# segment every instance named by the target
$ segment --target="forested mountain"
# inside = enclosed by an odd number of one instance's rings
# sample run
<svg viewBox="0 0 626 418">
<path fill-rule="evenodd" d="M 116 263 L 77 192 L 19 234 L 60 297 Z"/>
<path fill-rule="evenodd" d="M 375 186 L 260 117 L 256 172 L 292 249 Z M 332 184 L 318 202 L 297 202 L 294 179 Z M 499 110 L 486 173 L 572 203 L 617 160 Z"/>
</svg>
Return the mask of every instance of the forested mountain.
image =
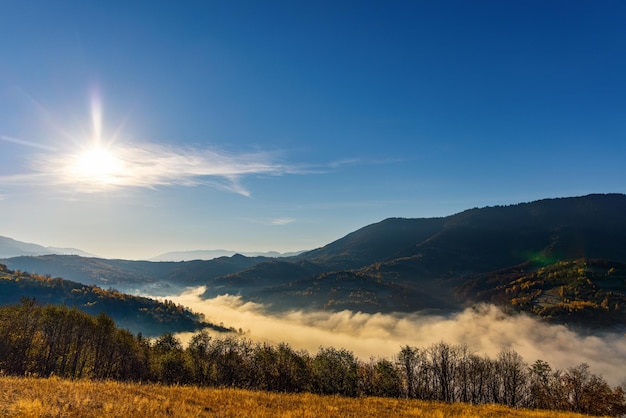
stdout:
<svg viewBox="0 0 626 418">
<path fill-rule="evenodd" d="M 405 265 L 409 259 L 420 260 L 416 264 L 436 270 L 441 274 L 448 272 L 463 273 L 467 271 L 487 271 L 516 264 L 538 256 L 558 259 L 581 258 L 604 258 L 626 261 L 626 241 L 622 239 L 626 236 L 626 195 L 613 194 L 609 195 L 592 195 L 574 198 L 549 199 L 523 204 L 472 209 L 444 218 L 422 219 L 402 219 L 392 218 L 360 229 L 322 248 L 302 254 L 301 258 L 325 264 L 339 264 L 344 258 L 346 267 L 357 268 L 379 263 L 397 265 L 399 259 Z"/>
<path fill-rule="evenodd" d="M 194 331 L 206 327 L 225 332 L 230 330 L 210 323 L 204 323 L 202 316 L 193 312 L 182 306 L 166 300 L 162 302 L 148 298 L 124 294 L 114 290 L 107 290 L 91 285 L 85 285 L 71 281 L 17 271 L 12 271 L 0 264 L 0 305 L 7 305 L 17 303 L 24 299 L 33 300 L 40 304 L 61 304 L 71 307 L 75 307 L 83 312 L 94 315 L 104 313 L 111 317 L 118 326 L 136 333 L 140 332 L 147 336 L 156 336 L 168 332 Z"/>
<path fill-rule="evenodd" d="M 580 197 L 548 199 L 522 204 L 471 209 L 448 217 L 425 219 L 392 218 L 367 226 L 321 248 L 287 258 L 246 257 L 239 255 L 204 261 L 158 263 L 60 256 L 10 258 L 4 262 L 11 268 L 58 276 L 78 281 L 156 294 L 172 293 L 186 286 L 205 285 L 207 297 L 228 293 L 271 305 L 275 309 L 350 309 L 373 312 L 457 309 L 472 303 L 486 300 L 516 309 L 532 312 L 554 321 L 567 322 L 576 317 L 579 324 L 624 323 L 622 310 L 598 312 L 588 322 L 584 315 L 538 314 L 536 297 L 528 304 L 520 304 L 528 295 L 507 298 L 497 293 L 502 289 L 513 288 L 513 284 L 501 282 L 522 279 L 554 264 L 576 260 L 591 260 L 595 263 L 626 263 L 626 194 L 597 194 Z M 559 302 L 568 304 L 567 309 L 604 300 L 604 286 L 593 287 L 576 292 Z M 616 275 L 603 280 L 611 287 L 610 301 L 617 300 L 626 294 L 626 283 Z M 525 266 L 518 276 L 512 272 L 521 265 Z M 582 279 L 594 280 L 585 269 Z M 488 293 L 484 286 L 501 286 Z M 508 269 L 508 274 L 494 273 Z"/>
<path fill-rule="evenodd" d="M 496 271 L 509 268 L 513 272 L 518 265 L 525 263 L 525 271 L 505 277 L 514 281 L 545 267 L 567 261 L 593 259 L 593 267 L 608 261 L 626 263 L 626 195 L 612 194 L 545 200 L 517 205 L 472 209 L 446 218 L 424 219 L 389 219 L 363 228 L 322 248 L 305 253 L 296 258 L 300 264 L 304 261 L 325 271 L 304 278 L 298 277 L 286 282 L 282 280 L 261 290 L 251 289 L 244 295 L 284 309 L 308 306 L 327 309 L 349 308 L 371 312 L 384 311 L 411 311 L 423 309 L 456 309 L 474 302 L 486 301 L 534 313 L 549 320 L 591 325 L 626 323 L 624 311 L 613 309 L 626 294 L 626 283 L 619 274 L 605 277 L 602 282 L 611 289 L 610 301 L 616 300 L 611 309 L 601 308 L 592 313 L 590 306 L 600 306 L 606 295 L 603 286 L 592 286 L 584 291 L 575 291 L 561 302 L 568 305 L 561 307 L 570 314 L 557 314 L 554 308 L 540 310 L 531 308 L 536 302 L 520 304 L 514 293 L 499 294 L 508 285 L 498 282 L 499 288 L 491 289 L 500 296 L 486 298 L 484 286 L 497 285 L 490 279 Z M 229 277 L 234 282 L 239 275 L 254 276 L 255 271 L 267 270 L 270 266 L 263 263 Z M 583 269 L 576 280 L 583 281 L 592 280 L 590 269 Z M 576 306 L 588 306 L 584 312 L 572 313 Z M 213 295 L 210 285 L 206 296 Z M 345 267 L 341 269 L 341 260 L 345 260 Z"/>
</svg>

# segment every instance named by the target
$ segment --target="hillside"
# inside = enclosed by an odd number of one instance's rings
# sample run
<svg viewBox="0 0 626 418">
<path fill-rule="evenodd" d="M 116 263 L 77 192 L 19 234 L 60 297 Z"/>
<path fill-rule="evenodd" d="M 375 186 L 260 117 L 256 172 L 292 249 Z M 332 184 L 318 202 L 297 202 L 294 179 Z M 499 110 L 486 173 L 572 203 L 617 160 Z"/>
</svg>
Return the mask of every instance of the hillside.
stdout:
<svg viewBox="0 0 626 418">
<path fill-rule="evenodd" d="M 421 219 L 390 218 L 375 224 L 367 226 L 349 234 L 344 237 L 321 248 L 303 253 L 297 258 L 324 265 L 331 269 L 349 269 L 362 267 L 379 262 L 400 257 L 406 252 L 440 232 L 445 224 L 445 218 Z"/>
<path fill-rule="evenodd" d="M 506 269 L 481 275 L 465 283 L 458 289 L 467 299 L 494 303 L 516 311 L 522 311 L 534 314 L 544 319 L 576 325 L 581 324 L 596 326 L 626 326 L 626 264 L 598 259 L 580 259 L 569 261 L 562 261 L 543 266 L 532 262 Z"/>
<path fill-rule="evenodd" d="M 23 298 L 32 299 L 41 304 L 62 304 L 70 307 L 74 306 L 81 311 L 92 315 L 96 315 L 102 312 L 110 316 L 119 327 L 127 329 L 134 333 L 140 332 L 147 336 L 156 336 L 168 332 L 194 331 L 204 327 L 208 327 L 221 331 L 229 330 L 209 323 L 202 322 L 202 317 L 181 306 L 168 301 L 161 302 L 148 298 L 124 294 L 114 290 L 105 290 L 99 287 L 51 277 L 12 271 L 0 264 L 0 305 L 8 305 L 19 303 Z"/>
<path fill-rule="evenodd" d="M 207 261 L 177 262 L 147 262 L 59 256 L 22 257 L 5 260 L 10 268 L 57 275 L 83 283 L 117 287 L 127 291 L 154 294 L 172 294 L 187 286 L 206 285 L 205 298 L 228 293 L 269 305 L 273 310 L 296 309 L 360 310 L 366 312 L 381 312 L 429 310 L 455 310 L 485 298 L 472 292 L 472 284 L 480 277 L 528 263 L 537 268 L 551 264 L 581 259 L 595 259 L 626 264 L 626 194 L 596 194 L 579 197 L 548 199 L 515 205 L 476 208 L 443 218 L 417 219 L 390 218 L 355 231 L 323 247 L 291 257 L 277 259 L 236 255 Z M 597 320 L 581 315 L 541 314 L 547 320 L 562 322 L 576 321 L 580 325 L 596 326 Z M 603 298 L 598 286 L 585 292 L 581 303 L 592 303 Z M 511 307 L 510 300 L 490 296 L 489 301 Z M 599 322 L 620 323 L 621 311 L 615 311 L 616 318 Z M 618 300 L 624 293 L 624 288 L 612 289 Z"/>
</svg>

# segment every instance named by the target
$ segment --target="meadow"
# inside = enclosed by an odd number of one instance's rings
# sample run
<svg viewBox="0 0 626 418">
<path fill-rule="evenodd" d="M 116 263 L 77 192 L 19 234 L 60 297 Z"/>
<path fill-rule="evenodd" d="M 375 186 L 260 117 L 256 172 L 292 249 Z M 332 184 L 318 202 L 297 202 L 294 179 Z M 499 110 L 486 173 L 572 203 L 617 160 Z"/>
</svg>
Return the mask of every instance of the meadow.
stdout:
<svg viewBox="0 0 626 418">
<path fill-rule="evenodd" d="M 10 377 L 0 377 L 0 416 L 13 417 L 154 417 L 294 417 L 313 418 L 336 417 L 516 417 L 550 418 L 573 417 L 585 417 L 579 414 L 550 411 L 536 411 L 510 408 L 499 405 L 471 405 L 459 403 L 450 404 L 415 400 L 369 397 L 354 398 L 308 394 L 283 394 L 235 389 L 202 388 L 191 386 L 169 386 L 157 384 L 126 383 L 113 381 L 73 380 L 56 378 Z"/>
</svg>

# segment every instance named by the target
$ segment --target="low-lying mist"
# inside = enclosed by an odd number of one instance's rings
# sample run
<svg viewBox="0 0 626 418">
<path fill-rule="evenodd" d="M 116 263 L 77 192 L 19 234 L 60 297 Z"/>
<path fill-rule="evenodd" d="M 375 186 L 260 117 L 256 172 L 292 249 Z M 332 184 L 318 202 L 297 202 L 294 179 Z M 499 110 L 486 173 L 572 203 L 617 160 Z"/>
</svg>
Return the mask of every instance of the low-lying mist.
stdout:
<svg viewBox="0 0 626 418">
<path fill-rule="evenodd" d="M 417 313 L 405 314 L 372 314 L 348 311 L 334 312 L 316 312 L 294 311 L 278 315 L 270 313 L 262 304 L 241 301 L 241 297 L 226 295 L 206 300 L 199 298 L 205 289 L 201 287 L 168 298 L 206 316 L 206 320 L 243 330 L 248 338 L 257 341 L 275 343 L 286 342 L 296 349 L 305 349 L 315 354 L 320 346 L 346 348 L 364 361 L 372 357 L 391 358 L 399 352 L 401 347 L 407 345 L 423 348 L 442 341 L 452 344 L 466 344 L 473 352 L 495 358 L 500 349 L 507 348 L 515 350 L 530 364 L 539 359 L 546 361 L 555 369 L 564 369 L 583 363 L 588 363 L 593 373 L 600 374 L 612 385 L 624 384 L 626 377 L 626 335 L 615 333 L 599 333 L 595 335 L 581 335 L 561 325 L 550 325 L 525 315 L 507 315 L 493 305 L 482 305 L 447 316 Z M 186 343 L 191 333 L 178 335 Z"/>
</svg>

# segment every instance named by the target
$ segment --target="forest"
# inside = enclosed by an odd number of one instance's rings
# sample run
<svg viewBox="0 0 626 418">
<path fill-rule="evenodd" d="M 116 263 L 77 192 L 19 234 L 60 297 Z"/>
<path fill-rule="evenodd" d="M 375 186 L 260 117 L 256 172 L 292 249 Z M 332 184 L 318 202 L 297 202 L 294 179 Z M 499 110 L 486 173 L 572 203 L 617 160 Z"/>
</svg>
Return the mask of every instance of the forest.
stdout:
<svg viewBox="0 0 626 418">
<path fill-rule="evenodd" d="M 486 274 L 477 275 L 459 287 L 458 292 L 462 297 L 503 306 L 507 311 L 522 311 L 551 322 L 564 323 L 582 328 L 600 328 L 623 327 L 626 322 L 626 264 L 602 259 L 584 259 L 566 260 L 543 264 L 536 262 L 527 262 L 517 266 Z"/>
<path fill-rule="evenodd" d="M 612 388 L 602 377 L 592 373 L 585 363 L 562 370 L 555 370 L 546 362 L 539 360 L 530 365 L 515 351 L 504 349 L 493 359 L 473 353 L 470 347 L 442 342 L 423 348 L 406 345 L 392 358 L 372 358 L 366 361 L 356 358 L 352 352 L 340 348 L 320 347 L 316 354 L 294 349 L 286 343 L 272 344 L 255 342 L 234 333 L 211 335 L 206 329 L 195 333 L 186 347 L 170 332 L 152 339 L 117 327 L 112 319 L 103 313 L 96 317 L 62 305 L 41 305 L 30 299 L 23 299 L 20 304 L 0 307 L 0 373 L 5 375 L 127 381 L 224 388 L 229 387 L 274 392 L 297 393 L 308 392 L 317 394 L 356 397 L 375 396 L 483 404 L 495 403 L 509 406 L 579 412 L 594 415 L 620 416 L 626 413 L 626 399 L 623 387 Z"/>
</svg>

